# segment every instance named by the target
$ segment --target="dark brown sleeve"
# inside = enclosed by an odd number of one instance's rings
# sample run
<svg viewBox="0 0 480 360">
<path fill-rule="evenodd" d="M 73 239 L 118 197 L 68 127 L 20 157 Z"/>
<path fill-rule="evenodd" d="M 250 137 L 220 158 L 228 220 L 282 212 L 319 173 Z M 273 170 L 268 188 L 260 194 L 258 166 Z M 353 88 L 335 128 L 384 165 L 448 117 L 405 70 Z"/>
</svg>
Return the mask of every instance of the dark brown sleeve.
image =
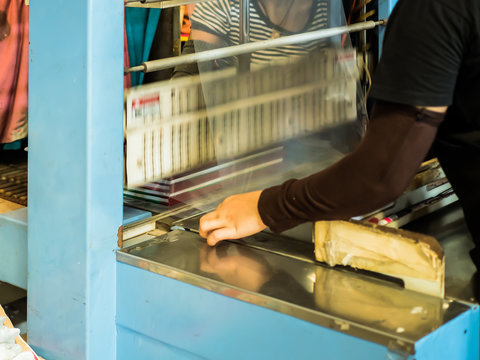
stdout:
<svg viewBox="0 0 480 360">
<path fill-rule="evenodd" d="M 291 179 L 281 185 L 272 187 L 263 191 L 259 200 L 258 209 L 263 222 L 274 232 L 281 232 L 307 221 L 347 219 L 373 211 L 396 199 L 406 189 L 431 146 L 436 135 L 437 129 L 445 114 L 420 109 L 410 106 L 378 101 L 374 106 L 366 135 L 357 149 L 329 168 L 302 179 Z"/>
</svg>

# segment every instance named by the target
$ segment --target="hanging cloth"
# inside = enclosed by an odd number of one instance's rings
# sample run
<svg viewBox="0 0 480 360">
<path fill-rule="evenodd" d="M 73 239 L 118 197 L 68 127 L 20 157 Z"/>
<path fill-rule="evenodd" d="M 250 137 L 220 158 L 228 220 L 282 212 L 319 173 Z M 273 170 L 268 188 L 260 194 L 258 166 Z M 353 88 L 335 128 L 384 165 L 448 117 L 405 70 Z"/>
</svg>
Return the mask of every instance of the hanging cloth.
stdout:
<svg viewBox="0 0 480 360">
<path fill-rule="evenodd" d="M 126 69 L 130 67 L 129 53 L 128 48 L 128 43 L 126 25 L 126 21 L 124 18 L 124 68 Z M 127 73 L 129 74 L 124 75 L 124 89 L 129 88 L 132 86 L 131 77 L 131 73 Z"/>
<path fill-rule="evenodd" d="M 28 82 L 28 37 L 29 25 L 28 8 L 25 4 L 24 0 L 0 0 L 0 52 L 1 56 L 0 67 L 0 144 L 12 142 L 27 137 Z"/>
<path fill-rule="evenodd" d="M 131 66 L 136 66 L 148 60 L 149 55 L 153 40 L 156 31 L 160 16 L 161 9 L 151 9 L 127 7 L 125 11 L 126 28 L 128 47 L 129 62 Z M 143 83 L 144 74 L 141 72 L 131 73 L 131 79 L 132 87 Z"/>
</svg>

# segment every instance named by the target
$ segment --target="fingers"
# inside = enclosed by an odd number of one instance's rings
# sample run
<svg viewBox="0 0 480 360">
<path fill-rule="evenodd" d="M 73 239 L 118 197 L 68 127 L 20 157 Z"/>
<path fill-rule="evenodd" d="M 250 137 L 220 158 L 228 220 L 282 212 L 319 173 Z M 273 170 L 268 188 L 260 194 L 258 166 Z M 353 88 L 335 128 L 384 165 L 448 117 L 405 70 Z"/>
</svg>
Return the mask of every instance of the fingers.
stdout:
<svg viewBox="0 0 480 360">
<path fill-rule="evenodd" d="M 223 220 L 219 218 L 217 210 L 212 212 L 205 215 L 200 218 L 200 225 L 199 230 L 200 236 L 206 238 L 210 232 L 214 230 L 223 226 Z"/>
<path fill-rule="evenodd" d="M 228 239 L 232 239 L 236 238 L 235 235 L 235 230 L 230 228 L 224 227 L 213 230 L 206 235 L 207 243 L 211 246 L 212 246 L 216 245 L 219 241 Z"/>
<path fill-rule="evenodd" d="M 207 239 L 208 244 L 213 246 L 222 240 L 229 239 L 236 239 L 251 235 L 260 232 L 266 228 L 261 219 L 257 209 L 258 199 L 260 195 L 261 191 L 257 191 L 249 193 L 241 194 L 228 197 L 223 202 L 219 204 L 216 210 L 203 216 L 200 220 L 199 235 Z"/>
<path fill-rule="evenodd" d="M 201 217 L 200 221 L 199 234 L 203 237 L 207 239 L 207 243 L 211 246 L 215 245 L 221 240 L 226 239 L 232 236 L 232 231 L 229 231 L 226 227 L 225 220 L 220 217 L 218 211 L 214 211 Z"/>
</svg>

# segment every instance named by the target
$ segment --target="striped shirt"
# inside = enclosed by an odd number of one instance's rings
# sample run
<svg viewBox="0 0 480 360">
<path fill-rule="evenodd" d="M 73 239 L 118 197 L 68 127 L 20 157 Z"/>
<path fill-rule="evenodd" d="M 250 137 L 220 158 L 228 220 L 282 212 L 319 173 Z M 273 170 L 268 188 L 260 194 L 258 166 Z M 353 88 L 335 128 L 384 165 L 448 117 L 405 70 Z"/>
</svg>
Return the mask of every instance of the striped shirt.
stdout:
<svg viewBox="0 0 480 360">
<path fill-rule="evenodd" d="M 205 31 L 215 35 L 222 39 L 226 44 L 226 46 L 239 45 L 239 0 L 216 0 L 212 1 L 201 2 L 197 4 L 191 18 L 192 25 L 192 29 Z M 291 45 L 258 51 L 251 54 L 251 60 L 252 64 L 263 64 L 275 60 L 285 60 L 289 58 L 305 55 L 318 47 L 325 47 L 328 43 L 327 39 L 320 40 L 296 45 Z M 256 0 L 250 0 L 250 31 L 249 36 L 251 42 L 272 39 L 277 34 L 290 35 L 295 33 L 287 31 L 272 23 L 262 12 Z M 304 28 L 296 33 L 303 33 L 327 28 L 329 23 L 328 8 L 328 0 L 313 0 L 312 8 L 310 12 L 310 16 Z"/>
</svg>

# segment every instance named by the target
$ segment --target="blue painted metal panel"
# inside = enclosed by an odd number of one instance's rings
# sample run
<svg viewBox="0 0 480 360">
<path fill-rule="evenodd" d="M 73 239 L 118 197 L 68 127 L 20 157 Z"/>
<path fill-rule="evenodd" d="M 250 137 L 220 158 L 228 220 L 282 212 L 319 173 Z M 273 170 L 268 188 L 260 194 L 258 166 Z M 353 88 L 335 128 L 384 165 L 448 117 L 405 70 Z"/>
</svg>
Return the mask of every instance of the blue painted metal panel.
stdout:
<svg viewBox="0 0 480 360">
<path fill-rule="evenodd" d="M 121 344 L 120 349 L 117 353 L 117 360 L 148 359 L 188 360 L 195 360 L 206 359 L 183 350 L 158 341 L 158 340 L 144 335 L 144 334 L 136 332 L 122 326 L 117 326 L 117 343 Z"/>
<path fill-rule="evenodd" d="M 439 329 L 419 341 L 416 345 L 416 360 L 449 360 L 453 359 L 460 360 L 477 360 L 480 358 L 479 349 L 479 306 L 472 306 L 472 311 L 464 313 L 455 318 Z"/>
<path fill-rule="evenodd" d="M 27 289 L 27 208 L 23 208 L 6 213 L 0 215 L 0 281 L 6 282 L 21 288 Z"/>
<path fill-rule="evenodd" d="M 117 263 L 117 329 L 119 336 L 117 343 L 118 359 L 128 359 L 121 354 L 136 354 L 135 359 L 162 358 L 157 354 L 166 354 L 169 350 L 173 359 L 180 357 L 182 352 L 194 358 L 220 359 L 311 359 L 321 357 L 325 359 L 400 359 L 397 355 L 389 352 L 385 347 L 264 308 L 244 302 L 122 263 Z"/>
<path fill-rule="evenodd" d="M 388 18 L 393 10 L 393 9 L 398 1 L 399 0 L 378 0 L 378 18 L 381 19 L 388 19 Z M 383 26 L 379 28 L 379 57 L 380 55 L 382 50 L 385 30 L 385 26 L 384 28 Z"/>
<path fill-rule="evenodd" d="M 117 230 L 122 223 L 123 132 L 123 2 L 119 0 L 44 0 L 31 2 L 30 9 L 29 133 L 29 200 L 28 229 L 29 274 L 28 285 L 28 325 L 29 341 L 39 353 L 49 359 L 115 359 L 115 254 Z"/>
</svg>

